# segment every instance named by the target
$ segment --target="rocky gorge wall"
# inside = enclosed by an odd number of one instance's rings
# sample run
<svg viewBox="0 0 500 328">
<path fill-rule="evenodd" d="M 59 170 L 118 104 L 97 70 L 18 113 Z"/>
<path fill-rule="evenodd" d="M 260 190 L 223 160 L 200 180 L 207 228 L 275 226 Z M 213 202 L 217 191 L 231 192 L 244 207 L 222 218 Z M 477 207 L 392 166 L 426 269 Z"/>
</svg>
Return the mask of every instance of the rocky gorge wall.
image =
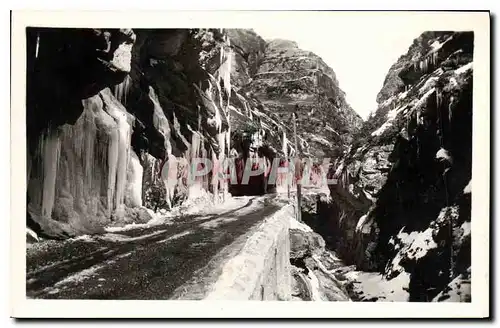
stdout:
<svg viewBox="0 0 500 328">
<path fill-rule="evenodd" d="M 425 32 L 414 41 L 407 52 L 391 67 L 378 98 L 379 107 L 364 124 L 347 154 L 331 174 L 338 179 L 338 184 L 330 186 L 331 200 L 318 202 L 318 215 L 322 222 L 311 221 L 311 225 L 331 237 L 330 245 L 348 265 L 353 263 L 360 270 L 381 272 L 386 280 L 406 278 L 410 301 L 453 300 L 470 301 L 470 250 L 472 130 L 472 98 L 473 32 Z M 456 285 L 466 288 L 457 293 Z M 454 288 L 447 285 L 456 279 Z"/>
<path fill-rule="evenodd" d="M 188 159 L 208 154 L 217 158 L 223 158 L 229 146 L 228 134 L 227 107 L 222 98 L 227 96 L 230 84 L 223 90 L 220 85 L 224 79 L 228 80 L 228 69 L 224 65 L 230 56 L 224 53 L 224 40 L 222 35 L 213 36 L 213 32 L 181 30 L 166 30 L 161 33 L 143 30 L 122 30 L 28 29 L 28 106 L 28 222 L 37 232 L 53 237 L 63 237 L 76 234 L 97 232 L 104 226 L 117 221 L 148 221 L 151 217 L 149 211 L 141 206 L 148 201 L 145 186 L 162 183 L 159 170 L 166 158 L 171 166 L 179 165 L 173 159 Z M 178 186 L 162 186 L 166 206 L 172 200 Z M 217 64 L 208 71 L 201 66 L 205 62 L 215 61 Z M 207 41 L 211 52 L 201 49 Z M 190 189 L 183 192 L 189 196 Z"/>
<path fill-rule="evenodd" d="M 298 152 L 299 156 L 309 156 L 318 158 L 329 157 L 336 158 L 340 156 L 352 140 L 352 135 L 361 128 L 362 119 L 350 106 L 346 101 L 345 94 L 340 88 L 334 72 L 320 57 L 313 53 L 299 48 L 296 42 L 287 40 L 275 39 L 267 43 L 263 57 L 256 73 L 248 84 L 243 87 L 244 91 L 252 94 L 278 116 L 280 122 L 288 126 L 293 126 L 292 112 L 297 115 Z"/>
<path fill-rule="evenodd" d="M 324 139 L 308 147 L 302 141 L 298 153 L 290 140 L 292 127 L 275 111 L 281 100 L 267 103 L 264 95 L 255 96 L 259 85 L 268 80 L 261 74 L 273 69 L 276 79 L 272 85 L 288 93 L 288 70 L 305 54 L 304 78 L 310 79 L 316 75 L 322 90 L 341 111 L 351 119 L 343 119 L 336 124 L 344 131 L 343 141 L 348 141 L 350 127 L 359 125 L 360 120 L 348 106 L 331 69 L 317 56 L 294 47 L 291 52 L 275 53 L 280 41 L 268 43 L 251 30 L 185 29 L 72 29 L 27 28 L 27 139 L 28 147 L 27 226 L 42 237 L 59 238 L 102 231 L 103 226 L 148 221 L 157 209 L 168 209 L 190 197 L 196 197 L 203 188 L 212 193 L 215 200 L 223 200 L 229 189 L 226 182 L 216 182 L 213 175 L 197 178 L 191 186 L 187 184 L 190 174 L 188 164 L 193 158 L 200 157 L 221 161 L 230 156 L 270 157 L 291 154 L 325 152 Z M 309 119 L 322 119 L 326 112 L 332 121 L 336 118 L 331 105 L 308 115 Z M 293 87 L 294 97 L 311 92 L 309 84 L 300 84 Z M 175 182 L 167 185 L 163 173 L 167 174 Z M 269 66 L 276 59 L 281 64 L 280 69 Z M 285 106 L 279 111 L 295 110 Z M 249 149 L 260 149 L 249 155 Z M 314 61 L 321 65 L 312 67 Z"/>
</svg>

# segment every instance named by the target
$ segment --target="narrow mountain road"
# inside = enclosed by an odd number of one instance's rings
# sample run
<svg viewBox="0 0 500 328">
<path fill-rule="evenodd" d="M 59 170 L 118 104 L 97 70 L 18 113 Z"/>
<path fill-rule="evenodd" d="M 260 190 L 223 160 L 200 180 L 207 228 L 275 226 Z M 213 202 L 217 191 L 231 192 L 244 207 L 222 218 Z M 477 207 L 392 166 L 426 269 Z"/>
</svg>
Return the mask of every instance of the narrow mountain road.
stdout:
<svg viewBox="0 0 500 328">
<path fill-rule="evenodd" d="M 102 235 L 88 236 L 72 239 L 62 242 L 48 241 L 28 247 L 27 259 L 26 293 L 29 298 L 87 299 L 170 299 L 175 291 L 187 281 L 192 279 L 202 268 L 207 267 L 220 252 L 250 231 L 259 223 L 280 209 L 278 204 L 265 204 L 265 200 L 273 196 L 252 197 L 243 205 L 223 213 L 211 215 L 195 215 L 180 217 L 171 223 L 132 229 Z"/>
</svg>

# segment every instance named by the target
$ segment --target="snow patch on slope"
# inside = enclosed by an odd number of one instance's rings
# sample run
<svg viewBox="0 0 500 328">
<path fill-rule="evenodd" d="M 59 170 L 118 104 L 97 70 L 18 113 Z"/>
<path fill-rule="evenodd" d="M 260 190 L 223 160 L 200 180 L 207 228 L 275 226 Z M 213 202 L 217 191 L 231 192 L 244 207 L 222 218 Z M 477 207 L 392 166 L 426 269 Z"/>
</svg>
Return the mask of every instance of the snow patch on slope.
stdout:
<svg viewBox="0 0 500 328">
<path fill-rule="evenodd" d="M 466 194 L 470 194 L 471 192 L 471 184 L 472 180 L 471 179 L 465 188 L 464 187 L 463 193 Z"/>
<path fill-rule="evenodd" d="M 452 158 L 450 154 L 447 149 L 441 148 L 440 148 L 434 157 L 438 160 L 446 161 L 450 163 L 454 162 L 453 161 Z"/>
<path fill-rule="evenodd" d="M 303 231 L 304 232 L 313 232 L 313 230 L 307 225 L 297 221 L 297 220 L 295 217 L 291 216 L 290 219 L 290 229 L 294 229 Z"/>
<path fill-rule="evenodd" d="M 313 270 L 309 270 L 307 275 L 311 282 L 311 301 L 322 301 L 320 286 L 319 281 L 315 274 L 311 271 Z"/>
<path fill-rule="evenodd" d="M 462 66 L 454 71 L 456 75 L 457 74 L 462 74 L 473 68 L 473 63 L 471 62 L 467 64 Z"/>
<path fill-rule="evenodd" d="M 461 274 L 451 281 L 446 288 L 437 295 L 432 301 L 435 302 L 471 302 L 471 283 L 470 278 L 471 268 L 469 267 L 466 274 Z"/>
<path fill-rule="evenodd" d="M 408 301 L 409 298 L 408 287 L 410 280 L 410 275 L 404 271 L 394 278 L 389 280 L 385 278 L 382 274 L 371 272 L 352 271 L 345 274 L 346 278 L 353 282 L 353 291 L 361 301 L 373 300 L 378 301 L 390 301 L 394 302 L 403 301 Z"/>
</svg>

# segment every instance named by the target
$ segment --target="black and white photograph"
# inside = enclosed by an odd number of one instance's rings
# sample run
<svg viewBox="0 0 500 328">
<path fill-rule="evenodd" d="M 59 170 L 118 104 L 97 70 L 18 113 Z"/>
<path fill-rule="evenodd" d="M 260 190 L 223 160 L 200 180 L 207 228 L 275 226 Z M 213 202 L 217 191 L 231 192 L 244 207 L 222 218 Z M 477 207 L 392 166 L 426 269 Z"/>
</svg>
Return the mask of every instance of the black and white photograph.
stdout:
<svg viewBox="0 0 500 328">
<path fill-rule="evenodd" d="M 489 134 L 489 12 L 422 13 L 402 12 L 243 12 L 217 25 L 215 14 L 184 14 L 186 23 L 178 27 L 155 24 L 163 19 L 121 20 L 121 25 L 96 20 L 72 25 L 19 23 L 17 67 L 24 69 L 12 126 L 20 130 L 11 151 L 19 157 L 12 170 L 20 182 L 15 188 L 18 201 L 14 248 L 26 265 L 17 270 L 16 298 L 28 303 L 55 300 L 87 300 L 96 308 L 103 301 L 160 301 L 165 310 L 173 301 L 194 301 L 201 307 L 214 301 L 277 301 L 293 308 L 316 304 L 333 309 L 332 316 L 344 316 L 336 305 L 352 307 L 351 316 L 360 302 L 429 303 L 465 310 L 472 304 L 488 314 Z M 164 19 L 180 14 L 165 12 Z"/>
</svg>

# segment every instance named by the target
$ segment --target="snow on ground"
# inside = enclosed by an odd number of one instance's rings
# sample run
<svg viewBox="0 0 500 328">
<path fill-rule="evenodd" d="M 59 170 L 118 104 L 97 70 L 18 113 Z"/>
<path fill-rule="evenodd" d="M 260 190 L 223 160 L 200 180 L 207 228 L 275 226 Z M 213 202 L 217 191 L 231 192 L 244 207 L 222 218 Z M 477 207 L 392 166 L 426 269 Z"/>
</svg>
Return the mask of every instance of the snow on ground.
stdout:
<svg viewBox="0 0 500 328">
<path fill-rule="evenodd" d="M 392 121 L 393 120 L 397 117 L 397 115 L 407 107 L 407 105 L 405 105 L 400 107 L 399 107 L 388 112 L 387 115 L 388 119 Z"/>
<path fill-rule="evenodd" d="M 378 301 L 408 301 L 409 298 L 408 287 L 410 280 L 410 275 L 405 272 L 400 273 L 399 275 L 392 279 L 388 280 L 379 273 L 372 272 L 350 271 L 345 274 L 346 278 L 353 282 L 353 291 L 359 298 L 359 300 L 368 300 L 375 299 Z"/>
<path fill-rule="evenodd" d="M 319 195 L 322 202 L 330 202 L 331 200 L 330 191 L 327 184 L 324 184 L 320 186 L 302 186 L 301 193 L 303 197 L 315 197 Z M 296 192 L 297 190 L 296 185 L 290 186 L 290 199 L 287 194 L 288 190 L 286 185 L 278 185 L 277 188 L 277 195 L 276 200 L 295 203 L 296 201 Z"/>
<path fill-rule="evenodd" d="M 429 96 L 435 92 L 435 88 L 433 87 L 424 94 L 417 102 L 414 106 L 414 108 L 421 108 L 426 102 Z"/>
<path fill-rule="evenodd" d="M 471 192 L 471 184 L 472 180 L 471 179 L 465 188 L 464 187 L 463 193 L 466 194 L 470 194 Z"/>
<path fill-rule="evenodd" d="M 59 281 L 52 286 L 44 289 L 43 291 L 50 294 L 56 294 L 62 289 L 66 288 L 67 285 L 72 284 L 77 284 L 87 279 L 94 277 L 98 275 L 100 270 L 109 264 L 115 263 L 119 259 L 127 257 L 131 255 L 131 251 L 117 256 L 110 260 L 101 264 L 98 264 L 91 267 L 78 272 L 67 277 Z"/>
<path fill-rule="evenodd" d="M 73 238 L 67 239 L 66 242 L 80 241 L 93 242 L 97 239 L 113 242 L 130 242 L 144 239 L 167 232 L 162 230 L 149 234 L 136 237 L 131 237 L 118 233 L 125 231 L 136 229 L 150 228 L 159 225 L 171 225 L 175 223 L 176 219 L 181 219 L 186 215 L 198 215 L 191 220 L 199 221 L 207 219 L 214 215 L 218 215 L 237 209 L 246 205 L 253 197 L 249 196 L 237 197 L 231 197 L 229 194 L 224 203 L 216 203 L 203 197 L 199 197 L 188 200 L 182 205 L 173 209 L 171 212 L 160 211 L 156 213 L 149 209 L 146 210 L 154 217 L 149 222 L 142 224 L 131 223 L 121 227 L 106 227 L 103 235 L 83 235 Z M 226 223 L 236 219 L 232 218 L 223 217 L 201 225 L 205 228 L 213 228 L 221 224 Z M 265 204 L 257 199 L 253 204 L 238 211 L 238 215 L 243 215 L 255 211 L 257 207 L 261 207 Z M 27 244 L 27 248 L 34 248 L 39 249 L 51 243 L 46 241 L 42 243 Z"/>
<path fill-rule="evenodd" d="M 310 280 L 311 284 L 310 293 L 311 291 L 311 301 L 321 301 L 323 300 L 321 296 L 320 286 L 319 281 L 315 274 L 314 274 L 312 270 L 309 270 L 307 275 Z"/>
<path fill-rule="evenodd" d="M 466 275 L 462 274 L 458 276 L 449 283 L 447 287 L 436 296 L 432 301 L 435 302 L 467 302 L 471 301 L 471 285 L 470 278 L 471 268 L 469 267 Z"/>
<path fill-rule="evenodd" d="M 117 232 L 140 228 L 146 228 L 158 225 L 165 225 L 174 224 L 177 218 L 181 218 L 187 215 L 198 215 L 198 220 L 202 220 L 209 217 L 205 215 L 216 215 L 239 208 L 245 205 L 252 197 L 248 196 L 238 197 L 231 197 L 228 193 L 224 202 L 214 202 L 212 197 L 208 194 L 200 194 L 196 197 L 186 200 L 182 205 L 175 207 L 170 211 L 161 210 L 155 213 L 150 221 L 144 224 L 129 224 L 122 227 L 108 227 L 104 229 L 108 232 Z"/>
<path fill-rule="evenodd" d="M 322 197 L 327 196 L 325 197 L 330 197 L 330 191 L 327 185 L 326 185 L 318 187 L 314 186 L 306 187 L 304 186 L 302 189 L 302 196 L 315 196 L 319 195 Z"/>
<path fill-rule="evenodd" d="M 437 152 L 435 156 L 436 159 L 441 160 L 448 161 L 446 162 L 452 163 L 452 158 L 450 154 L 446 149 L 442 148 L 440 148 Z"/>
<path fill-rule="evenodd" d="M 39 239 L 37 235 L 32 229 L 28 228 L 26 228 L 26 235 L 31 237 L 33 240 L 38 241 L 39 241 Z"/>
<path fill-rule="evenodd" d="M 438 81 L 438 77 L 432 77 L 428 79 L 427 79 L 423 86 L 419 89 L 419 93 L 421 93 L 421 94 L 426 92 L 431 88 L 435 86 L 437 81 Z"/>
<path fill-rule="evenodd" d="M 413 259 L 419 259 L 425 256 L 430 249 L 438 248 L 436 247 L 438 246 L 435 242 L 432 235 L 433 229 L 429 228 L 424 231 L 425 232 L 418 233 L 416 237 L 413 241 L 409 246 L 406 252 L 403 248 L 401 251 L 406 253 L 408 258 Z"/>
<path fill-rule="evenodd" d="M 452 87 L 458 86 L 458 83 L 455 77 L 450 77 L 449 82 Z"/>
<path fill-rule="evenodd" d="M 400 262 L 405 259 L 419 259 L 425 256 L 429 250 L 436 248 L 438 246 L 435 242 L 432 235 L 433 230 L 429 228 L 422 232 L 413 231 L 409 234 L 402 232 L 403 228 L 396 237 L 396 242 L 392 237 L 389 243 L 394 245 L 395 250 L 398 250 L 398 252 L 392 261 L 389 267 L 389 272 L 395 273 L 400 272 L 404 273 L 404 269 L 401 265 Z"/>
<path fill-rule="evenodd" d="M 331 143 L 327 140 L 324 138 L 317 136 L 313 134 L 310 134 L 309 137 L 310 137 L 312 141 L 328 146 L 331 146 Z"/>
<path fill-rule="evenodd" d="M 392 126 L 392 123 L 390 121 L 386 121 L 382 126 L 373 132 L 372 132 L 371 136 L 380 136 L 385 130 L 391 126 Z"/>
<path fill-rule="evenodd" d="M 304 232 L 313 232 L 313 230 L 307 225 L 303 223 L 297 221 L 297 220 L 295 217 L 291 216 L 290 219 L 290 229 L 294 229 L 303 231 Z"/>
<path fill-rule="evenodd" d="M 467 64 L 462 66 L 454 71 L 456 75 L 457 74 L 462 74 L 473 68 L 473 63 L 471 62 Z"/>
<path fill-rule="evenodd" d="M 398 95 L 398 99 L 403 100 L 401 99 L 405 99 L 408 93 L 408 91 L 404 91 L 406 92 L 403 92 Z"/>
<path fill-rule="evenodd" d="M 187 231 L 184 231 L 184 232 L 173 235 L 167 238 L 156 242 L 157 244 L 161 244 L 177 239 L 182 237 L 193 233 L 192 229 Z"/>
<path fill-rule="evenodd" d="M 460 239 L 461 239 L 461 241 L 466 237 L 471 235 L 471 222 L 469 221 L 464 221 L 460 228 L 463 232 L 463 233 Z"/>
<path fill-rule="evenodd" d="M 371 134 L 373 136 L 380 136 L 385 130 L 391 126 L 392 126 L 392 121 L 396 118 L 398 114 L 406 109 L 408 105 L 404 105 L 393 109 L 388 112 L 386 116 L 387 118 L 386 122 Z M 406 91 L 403 96 L 406 97 Z"/>
<path fill-rule="evenodd" d="M 442 47 L 443 43 L 440 43 L 440 42 L 436 40 L 437 41 L 434 41 L 431 45 L 432 50 L 431 51 L 433 52 L 438 50 Z"/>
<path fill-rule="evenodd" d="M 431 49 L 430 53 L 436 52 L 437 51 L 442 48 L 442 46 L 453 38 L 453 36 L 449 36 L 445 41 L 441 42 L 437 41 L 437 40 L 435 41 L 430 45 L 432 49 Z"/>
<path fill-rule="evenodd" d="M 130 237 L 125 235 L 112 233 L 108 233 L 103 235 L 98 236 L 97 238 L 107 241 L 116 242 L 126 242 L 142 240 L 147 239 L 156 235 L 158 235 L 166 232 L 166 230 L 160 230 L 149 234 L 143 235 L 135 237 Z"/>
<path fill-rule="evenodd" d="M 384 107 L 388 106 L 395 100 L 395 96 L 391 96 L 391 97 L 384 101 L 379 107 Z"/>
<path fill-rule="evenodd" d="M 237 217 L 222 217 L 206 222 L 205 222 L 199 225 L 202 228 L 208 229 L 212 229 L 218 227 L 219 225 L 235 221 L 239 220 L 238 219 Z M 241 215 L 239 212 L 238 215 Z"/>
<path fill-rule="evenodd" d="M 361 231 L 361 230 L 366 222 L 368 217 L 368 215 L 366 214 L 362 216 L 361 216 L 358 221 L 356 226 L 356 230 L 357 232 Z"/>
</svg>

